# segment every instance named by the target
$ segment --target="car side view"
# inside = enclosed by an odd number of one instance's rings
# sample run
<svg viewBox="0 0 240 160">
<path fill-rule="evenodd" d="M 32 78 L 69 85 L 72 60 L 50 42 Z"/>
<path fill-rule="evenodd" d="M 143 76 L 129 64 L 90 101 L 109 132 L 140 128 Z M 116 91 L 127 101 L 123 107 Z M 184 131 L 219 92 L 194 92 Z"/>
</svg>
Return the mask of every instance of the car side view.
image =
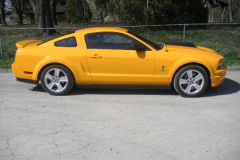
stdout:
<svg viewBox="0 0 240 160">
<path fill-rule="evenodd" d="M 13 72 L 18 81 L 37 84 L 41 84 L 44 90 L 53 95 L 60 95 L 67 94 L 72 88 L 75 85 L 87 87 L 90 86 L 100 86 L 132 88 L 148 88 L 157 89 L 174 87 L 177 93 L 184 97 L 193 97 L 202 95 L 208 87 L 215 87 L 220 85 L 224 80 L 227 70 L 223 63 L 224 57 L 213 50 L 206 48 L 197 46 L 188 42 L 172 42 L 157 44 L 124 28 L 108 27 L 97 27 L 78 30 L 74 33 L 70 34 L 45 42 L 38 40 L 26 40 L 16 43 L 17 49 L 15 61 L 12 65 Z"/>
</svg>

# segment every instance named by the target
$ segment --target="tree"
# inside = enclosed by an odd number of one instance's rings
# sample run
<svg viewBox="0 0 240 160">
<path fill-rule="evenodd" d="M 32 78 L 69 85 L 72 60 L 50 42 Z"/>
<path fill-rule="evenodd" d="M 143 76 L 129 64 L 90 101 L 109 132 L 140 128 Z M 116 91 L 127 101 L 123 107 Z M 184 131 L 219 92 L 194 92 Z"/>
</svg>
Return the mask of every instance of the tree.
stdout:
<svg viewBox="0 0 240 160">
<path fill-rule="evenodd" d="M 100 11 L 98 10 L 94 1 L 95 0 L 88 0 L 90 10 L 91 10 L 92 15 L 92 19 L 97 20 L 99 20 Z"/>
<path fill-rule="evenodd" d="M 240 6 L 240 1 L 238 0 L 232 0 L 232 6 L 233 20 L 235 22 L 240 22 L 240 8 L 239 10 Z"/>
<path fill-rule="evenodd" d="M 229 0 L 229 19 L 231 23 L 233 21 L 233 17 L 232 6 L 232 0 Z"/>
<path fill-rule="evenodd" d="M 92 13 L 91 13 L 89 5 L 87 1 L 85 0 L 67 0 L 66 7 L 66 17 L 69 23 L 70 22 L 76 23 L 83 22 L 90 22 L 92 18 Z"/>
<path fill-rule="evenodd" d="M 208 20 L 208 12 L 207 8 L 205 8 L 203 3 L 202 0 L 170 0 L 172 1 L 166 0 L 162 0 L 161 2 L 157 2 L 157 1 L 149 3 L 149 8 L 147 12 L 148 20 L 149 18 L 148 23 L 151 24 L 159 24 L 188 23 L 206 23 Z"/>
<path fill-rule="evenodd" d="M 229 22 L 240 21 L 240 9 L 239 11 L 240 5 L 240 1 L 238 0 L 204 0 L 205 5 L 208 6 L 209 10 L 209 22 L 214 22 L 218 21 L 225 22 Z M 222 18 L 219 18 L 220 17 Z"/>
<path fill-rule="evenodd" d="M 100 12 L 100 18 L 102 25 L 104 22 L 104 15 L 105 15 L 109 8 L 107 8 L 107 6 L 110 2 L 111 4 L 110 0 L 96 0 L 94 1 L 97 8 Z M 115 6 L 111 9 L 116 9 L 116 6 Z"/>
<path fill-rule="evenodd" d="M 123 0 L 116 3 L 112 2 L 112 4 L 110 3 L 112 5 L 108 5 L 109 8 L 107 9 L 113 12 L 117 11 L 117 13 L 121 19 L 125 21 L 128 24 L 148 24 L 147 20 L 146 11 L 146 0 L 127 0 Z M 112 7 L 114 6 L 118 7 L 115 9 Z M 114 4 L 116 5 L 113 5 Z"/>
<path fill-rule="evenodd" d="M 50 1 L 48 0 L 29 0 L 33 10 L 37 27 L 40 28 L 54 28 L 53 25 L 52 16 L 51 18 Z M 42 32 L 43 34 L 44 32 L 50 35 L 55 33 L 56 31 L 53 29 L 43 29 Z"/>
<path fill-rule="evenodd" d="M 109 13 L 118 15 L 123 20 L 127 23 L 136 24 L 155 24 L 178 23 L 198 23 L 207 22 L 208 16 L 207 18 L 208 12 L 207 8 L 205 8 L 202 0 L 160 0 L 162 1 L 156 0 L 100 0 L 95 0 L 96 6 L 101 10 Z"/>
<path fill-rule="evenodd" d="M 19 18 L 19 23 L 20 25 L 23 24 L 23 12 L 24 14 L 26 0 L 11 0 L 11 2 L 16 11 L 17 14 Z"/>
<path fill-rule="evenodd" d="M 0 3 L 1 15 L 2 24 L 6 26 L 7 26 L 6 20 L 5 19 L 6 15 L 5 10 L 5 0 L 0 0 Z"/>
<path fill-rule="evenodd" d="M 56 15 L 56 10 L 57 0 L 51 0 L 50 4 L 51 2 L 51 11 L 52 19 L 55 25 L 58 25 Z"/>
<path fill-rule="evenodd" d="M 174 9 L 175 7 L 177 10 L 175 13 L 174 23 L 206 23 L 208 20 L 208 9 L 204 7 L 202 0 L 193 0 L 195 1 L 189 0 L 173 0 Z"/>
</svg>

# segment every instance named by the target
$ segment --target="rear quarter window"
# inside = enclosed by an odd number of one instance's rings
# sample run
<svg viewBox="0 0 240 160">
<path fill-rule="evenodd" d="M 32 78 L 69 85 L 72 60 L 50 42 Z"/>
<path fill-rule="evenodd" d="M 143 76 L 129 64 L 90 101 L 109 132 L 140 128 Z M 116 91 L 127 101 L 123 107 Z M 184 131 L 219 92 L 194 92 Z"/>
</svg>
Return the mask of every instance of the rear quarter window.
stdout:
<svg viewBox="0 0 240 160">
<path fill-rule="evenodd" d="M 53 44 L 57 47 L 77 47 L 77 42 L 75 37 L 71 37 L 69 38 L 63 39 L 56 42 Z"/>
</svg>

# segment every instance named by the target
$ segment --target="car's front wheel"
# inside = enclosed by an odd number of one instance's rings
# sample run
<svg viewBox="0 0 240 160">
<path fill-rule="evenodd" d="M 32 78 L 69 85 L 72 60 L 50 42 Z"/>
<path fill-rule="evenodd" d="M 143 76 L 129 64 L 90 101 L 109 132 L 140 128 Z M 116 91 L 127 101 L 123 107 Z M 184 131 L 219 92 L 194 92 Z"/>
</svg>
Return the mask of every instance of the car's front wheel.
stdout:
<svg viewBox="0 0 240 160">
<path fill-rule="evenodd" d="M 74 84 L 74 79 L 72 74 L 69 69 L 63 66 L 59 65 L 51 65 L 44 69 L 41 75 L 40 81 L 41 79 L 41 84 L 44 90 L 49 93 L 53 95 L 60 95 L 67 94 L 72 88 Z"/>
<path fill-rule="evenodd" d="M 199 96 L 205 92 L 208 86 L 208 76 L 206 72 L 201 66 L 195 65 L 189 65 L 180 69 L 175 75 L 173 84 L 175 89 L 181 96 L 186 97 L 194 97 Z"/>
</svg>

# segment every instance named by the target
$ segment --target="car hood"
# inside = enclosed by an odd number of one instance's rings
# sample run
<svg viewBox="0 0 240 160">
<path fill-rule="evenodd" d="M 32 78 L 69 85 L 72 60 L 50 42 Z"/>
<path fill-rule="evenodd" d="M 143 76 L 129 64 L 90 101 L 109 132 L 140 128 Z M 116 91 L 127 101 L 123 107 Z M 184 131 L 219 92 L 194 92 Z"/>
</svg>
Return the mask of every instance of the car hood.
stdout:
<svg viewBox="0 0 240 160">
<path fill-rule="evenodd" d="M 222 55 L 218 53 L 214 50 L 208 48 L 197 46 L 196 47 L 193 43 L 187 42 L 166 42 L 164 47 L 166 50 L 167 51 L 171 53 L 171 52 L 175 52 L 183 54 L 199 54 L 203 55 L 210 56 L 218 58 L 223 58 L 223 56 Z"/>
<path fill-rule="evenodd" d="M 196 47 L 193 43 L 189 42 L 164 42 L 165 45 L 178 46 L 191 47 L 196 48 Z"/>
</svg>

